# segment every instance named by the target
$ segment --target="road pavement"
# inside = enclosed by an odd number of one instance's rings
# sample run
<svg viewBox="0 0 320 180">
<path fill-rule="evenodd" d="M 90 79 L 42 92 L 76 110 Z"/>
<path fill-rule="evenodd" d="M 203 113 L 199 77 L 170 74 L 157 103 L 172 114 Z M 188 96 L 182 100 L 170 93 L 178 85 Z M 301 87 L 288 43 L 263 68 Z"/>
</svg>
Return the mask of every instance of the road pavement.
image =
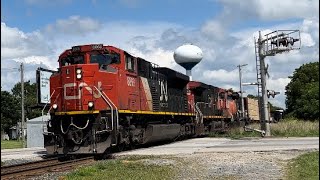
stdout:
<svg viewBox="0 0 320 180">
<path fill-rule="evenodd" d="M 290 137 L 286 138 L 246 138 L 235 140 L 224 138 L 199 138 L 176 142 L 164 145 L 156 146 L 147 148 L 143 148 L 125 152 L 117 153 L 117 155 L 166 155 L 189 154 L 197 153 L 216 152 L 258 152 L 283 150 L 287 151 L 296 150 L 308 150 L 319 149 L 319 137 Z"/>
</svg>

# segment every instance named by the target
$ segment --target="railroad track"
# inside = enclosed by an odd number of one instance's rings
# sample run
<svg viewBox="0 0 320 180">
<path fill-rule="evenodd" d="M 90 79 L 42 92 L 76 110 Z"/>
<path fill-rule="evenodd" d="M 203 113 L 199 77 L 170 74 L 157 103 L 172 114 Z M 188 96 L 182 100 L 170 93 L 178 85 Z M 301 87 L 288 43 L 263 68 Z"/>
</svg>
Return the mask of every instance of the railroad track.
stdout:
<svg viewBox="0 0 320 180">
<path fill-rule="evenodd" d="M 81 165 L 88 164 L 94 162 L 94 158 L 92 157 L 88 157 L 84 158 L 76 159 L 65 161 L 59 161 L 58 158 L 53 158 L 44 160 L 25 163 L 21 164 L 6 166 L 2 166 L 1 169 L 1 180 L 14 179 L 25 179 L 36 176 L 51 172 L 56 172 L 69 170 Z"/>
</svg>

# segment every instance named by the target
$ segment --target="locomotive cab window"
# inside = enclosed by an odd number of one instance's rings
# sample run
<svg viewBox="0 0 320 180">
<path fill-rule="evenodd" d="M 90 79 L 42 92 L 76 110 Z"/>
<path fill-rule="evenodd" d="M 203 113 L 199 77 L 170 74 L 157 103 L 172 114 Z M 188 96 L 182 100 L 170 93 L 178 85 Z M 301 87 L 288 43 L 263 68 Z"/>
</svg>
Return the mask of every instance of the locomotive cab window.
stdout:
<svg viewBox="0 0 320 180">
<path fill-rule="evenodd" d="M 226 93 L 222 92 L 220 93 L 219 94 L 219 98 L 221 99 L 225 99 L 225 94 Z"/>
<path fill-rule="evenodd" d="M 120 62 L 120 56 L 117 54 L 91 54 L 90 57 L 90 63 L 97 63 L 99 64 L 99 68 L 102 69 L 106 70 L 108 65 L 115 63 L 115 64 L 119 64 Z"/>
<path fill-rule="evenodd" d="M 134 72 L 135 70 L 134 66 L 135 68 L 135 61 L 133 57 L 127 54 L 126 53 L 125 60 L 125 66 L 126 70 L 131 71 L 129 72 Z"/>
<path fill-rule="evenodd" d="M 82 55 L 79 55 L 75 56 L 68 56 L 62 59 L 61 60 L 61 66 L 64 66 L 78 64 L 84 64 L 84 56 Z"/>
<path fill-rule="evenodd" d="M 227 100 L 233 100 L 233 96 L 232 95 L 228 95 L 227 98 Z"/>
</svg>

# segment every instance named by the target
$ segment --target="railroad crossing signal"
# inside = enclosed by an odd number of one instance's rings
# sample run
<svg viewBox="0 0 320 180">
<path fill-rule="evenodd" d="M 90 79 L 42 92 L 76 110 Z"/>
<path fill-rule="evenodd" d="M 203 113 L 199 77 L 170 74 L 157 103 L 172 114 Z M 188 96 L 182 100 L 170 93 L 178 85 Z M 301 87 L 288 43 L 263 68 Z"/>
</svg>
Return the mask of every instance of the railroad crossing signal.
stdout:
<svg viewBox="0 0 320 180">
<path fill-rule="evenodd" d="M 259 30 L 259 38 L 254 40 L 255 45 L 256 65 L 257 75 L 257 79 L 259 102 L 261 129 L 265 130 L 265 134 L 267 137 L 271 135 L 269 122 L 270 120 L 268 110 L 268 99 L 270 96 L 274 98 L 280 92 L 276 92 L 267 90 L 266 80 L 266 76 L 268 76 L 268 66 L 266 67 L 264 59 L 268 56 L 273 56 L 280 53 L 287 52 L 292 50 L 296 50 L 300 49 L 301 45 L 300 32 L 299 30 L 277 30 L 270 33 L 266 34 L 264 38 L 262 36 Z"/>
</svg>

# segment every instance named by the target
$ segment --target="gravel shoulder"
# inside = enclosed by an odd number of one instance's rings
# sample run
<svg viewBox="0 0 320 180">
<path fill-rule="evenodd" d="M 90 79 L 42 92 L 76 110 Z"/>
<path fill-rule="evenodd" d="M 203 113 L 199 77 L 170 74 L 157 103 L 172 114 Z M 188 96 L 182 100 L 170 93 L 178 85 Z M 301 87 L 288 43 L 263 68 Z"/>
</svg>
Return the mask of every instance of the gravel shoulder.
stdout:
<svg viewBox="0 0 320 180">
<path fill-rule="evenodd" d="M 278 179 L 284 179 L 285 175 L 285 169 L 286 165 L 290 159 L 294 158 L 306 152 L 307 151 L 277 151 L 273 152 L 245 152 L 241 153 L 237 152 L 219 153 L 201 153 L 189 155 L 176 156 L 181 160 L 179 164 L 178 169 L 177 179 L 185 180 L 188 179 L 233 179 L 254 180 L 259 179 L 263 180 Z"/>
<path fill-rule="evenodd" d="M 175 155 L 163 155 L 151 157 L 146 159 L 142 156 L 144 159 L 140 161 L 146 164 L 163 165 L 171 165 L 176 171 L 176 175 L 173 179 L 182 180 L 205 180 L 209 179 L 228 180 L 274 180 L 285 179 L 286 168 L 288 161 L 302 154 L 319 150 L 313 149 L 315 150 L 301 150 L 279 151 L 243 152 L 210 152 Z M 130 155 L 125 155 L 120 158 L 130 157 Z M 135 154 L 135 158 L 140 157 Z"/>
</svg>

